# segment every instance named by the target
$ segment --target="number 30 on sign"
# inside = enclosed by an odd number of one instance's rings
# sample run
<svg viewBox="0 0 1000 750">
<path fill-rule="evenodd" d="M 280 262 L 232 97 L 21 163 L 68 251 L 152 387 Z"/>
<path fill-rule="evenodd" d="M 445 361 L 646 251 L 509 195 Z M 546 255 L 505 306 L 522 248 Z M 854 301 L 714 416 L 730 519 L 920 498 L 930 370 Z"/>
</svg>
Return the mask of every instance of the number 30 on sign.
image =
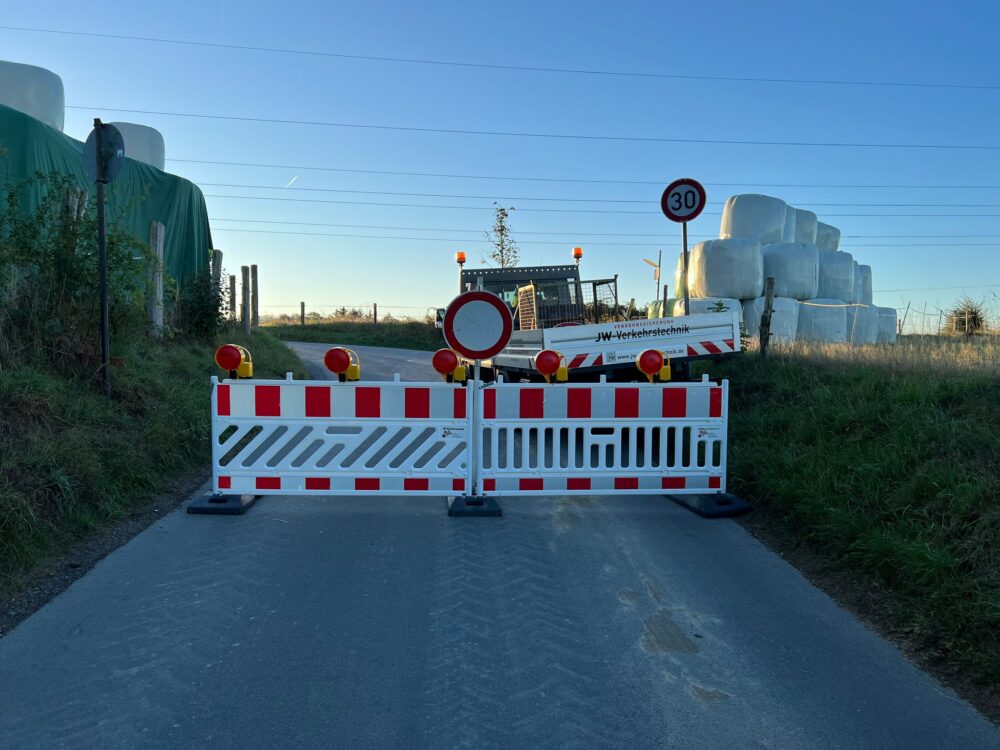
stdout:
<svg viewBox="0 0 1000 750">
<path fill-rule="evenodd" d="M 661 210 L 668 219 L 681 223 L 691 221 L 701 213 L 706 204 L 706 193 L 704 188 L 698 181 L 688 178 L 683 178 L 673 181 L 664 191 L 661 198 Z"/>
</svg>

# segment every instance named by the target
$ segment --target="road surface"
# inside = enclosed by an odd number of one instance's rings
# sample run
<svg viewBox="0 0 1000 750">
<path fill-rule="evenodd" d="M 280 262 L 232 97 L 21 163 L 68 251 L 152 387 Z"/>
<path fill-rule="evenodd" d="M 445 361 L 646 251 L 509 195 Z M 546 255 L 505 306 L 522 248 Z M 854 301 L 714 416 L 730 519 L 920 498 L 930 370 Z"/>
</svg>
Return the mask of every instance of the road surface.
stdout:
<svg viewBox="0 0 1000 750">
<path fill-rule="evenodd" d="M 703 520 L 660 496 L 643 497 L 505 498 L 503 518 L 447 518 L 443 498 L 264 498 L 243 517 L 191 516 L 177 510 L 126 544 L 0 642 L 0 747 L 7 748 L 737 748 L 1000 748 L 1000 731 L 920 670 L 731 521 Z M 365 376 L 431 377 L 424 353 L 360 348 Z M 306 357 L 322 356 L 325 346 L 294 345 Z"/>
</svg>

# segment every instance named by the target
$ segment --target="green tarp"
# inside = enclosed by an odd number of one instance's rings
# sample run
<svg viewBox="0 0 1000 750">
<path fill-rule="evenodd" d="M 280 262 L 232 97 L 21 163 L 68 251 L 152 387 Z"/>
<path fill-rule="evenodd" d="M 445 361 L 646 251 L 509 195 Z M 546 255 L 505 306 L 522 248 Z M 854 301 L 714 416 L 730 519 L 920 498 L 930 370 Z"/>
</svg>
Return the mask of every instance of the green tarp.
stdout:
<svg viewBox="0 0 1000 750">
<path fill-rule="evenodd" d="M 148 241 L 149 222 L 156 220 L 165 225 L 164 264 L 166 273 L 182 285 L 197 271 L 208 266 L 212 242 L 206 205 L 200 189 L 191 182 L 132 159 L 128 159 L 119 175 L 106 189 L 109 223 L 116 220 L 120 228 L 144 242 Z M 70 176 L 93 196 L 96 187 L 84 175 L 81 158 L 83 144 L 29 116 L 0 104 L 0 182 L 15 185 L 40 173 Z M 45 187 L 43 183 L 33 181 L 21 194 L 21 207 L 27 212 L 33 211 L 40 203 Z"/>
</svg>

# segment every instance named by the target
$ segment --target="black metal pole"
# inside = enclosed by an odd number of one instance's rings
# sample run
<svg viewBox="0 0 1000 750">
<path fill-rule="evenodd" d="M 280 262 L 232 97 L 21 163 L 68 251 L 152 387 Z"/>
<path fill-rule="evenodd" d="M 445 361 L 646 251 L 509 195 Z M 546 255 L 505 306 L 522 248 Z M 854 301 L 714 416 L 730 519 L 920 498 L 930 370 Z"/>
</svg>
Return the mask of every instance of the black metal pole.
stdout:
<svg viewBox="0 0 1000 750">
<path fill-rule="evenodd" d="M 105 185 L 106 163 L 102 148 L 102 123 L 98 117 L 94 121 L 97 158 L 97 204 L 99 259 L 99 288 L 101 323 L 102 382 L 105 395 L 110 398 L 111 394 L 109 310 L 105 215 Z"/>
</svg>

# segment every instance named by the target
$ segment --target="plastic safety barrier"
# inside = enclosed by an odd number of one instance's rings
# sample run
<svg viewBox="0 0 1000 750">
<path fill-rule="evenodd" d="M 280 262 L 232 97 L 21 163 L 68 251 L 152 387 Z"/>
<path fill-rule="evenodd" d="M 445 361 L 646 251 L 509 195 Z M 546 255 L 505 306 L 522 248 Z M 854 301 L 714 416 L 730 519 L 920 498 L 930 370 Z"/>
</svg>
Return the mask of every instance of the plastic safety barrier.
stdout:
<svg viewBox="0 0 1000 750">
<path fill-rule="evenodd" d="M 473 390 L 451 383 L 401 383 L 397 378 L 394 382 L 346 383 L 313 381 L 213 380 L 212 408 L 213 484 L 214 493 L 301 494 L 404 494 L 445 495 L 464 494 L 472 487 L 469 430 Z"/>
<path fill-rule="evenodd" d="M 411 493 L 442 496 L 525 494 L 722 494 L 726 488 L 728 382 L 648 383 L 542 384 L 498 383 L 403 383 L 397 378 L 389 382 L 212 380 L 213 491 L 217 494 L 318 495 L 395 495 Z"/>
<path fill-rule="evenodd" d="M 669 384 L 619 384 L 613 383 L 544 385 L 499 383 L 477 391 L 477 416 L 481 414 L 478 465 L 483 495 L 630 493 L 708 494 L 725 492 L 728 400 L 728 383 L 716 384 L 705 379 L 700 382 Z"/>
</svg>

